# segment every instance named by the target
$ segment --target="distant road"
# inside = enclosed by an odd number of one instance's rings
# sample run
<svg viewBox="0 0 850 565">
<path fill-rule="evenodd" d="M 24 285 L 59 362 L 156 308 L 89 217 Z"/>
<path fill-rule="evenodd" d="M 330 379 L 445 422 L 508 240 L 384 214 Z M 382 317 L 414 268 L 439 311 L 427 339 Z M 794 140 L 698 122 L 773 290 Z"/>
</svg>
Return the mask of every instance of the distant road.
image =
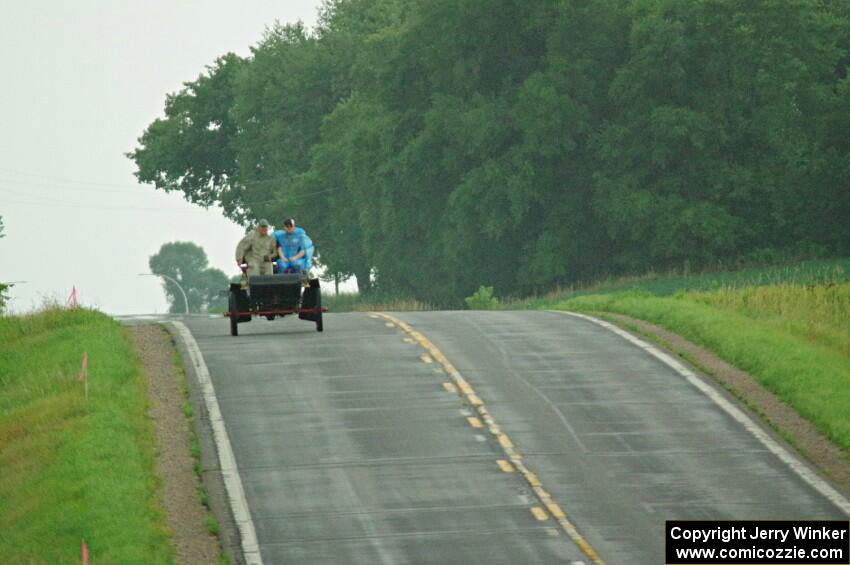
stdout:
<svg viewBox="0 0 850 565">
<path fill-rule="evenodd" d="M 233 450 L 264 563 L 435 563 L 591 563 L 595 554 L 608 565 L 662 564 L 665 519 L 847 519 L 846 515 L 682 376 L 634 344 L 591 322 L 554 312 L 514 312 L 432 312 L 396 314 L 408 327 L 366 314 L 328 314 L 321 335 L 311 324 L 288 318 L 271 322 L 261 319 L 240 325 L 240 337 L 230 337 L 226 319 L 184 318 L 206 361 Z M 473 394 L 459 391 L 458 374 Z M 579 535 L 570 537 L 565 523 L 575 525 Z M 480 399 L 485 410 L 469 404 L 469 398 Z M 458 370 L 455 376 L 446 373 L 445 361 Z"/>
</svg>

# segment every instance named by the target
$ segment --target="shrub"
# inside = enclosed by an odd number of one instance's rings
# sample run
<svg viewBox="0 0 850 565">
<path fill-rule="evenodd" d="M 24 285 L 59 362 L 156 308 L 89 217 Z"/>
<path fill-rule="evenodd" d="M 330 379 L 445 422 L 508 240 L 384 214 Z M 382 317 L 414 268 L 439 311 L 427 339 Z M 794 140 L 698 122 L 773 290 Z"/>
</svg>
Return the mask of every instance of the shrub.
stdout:
<svg viewBox="0 0 850 565">
<path fill-rule="evenodd" d="M 467 309 L 474 310 L 491 310 L 498 309 L 500 305 L 499 300 L 493 296 L 493 287 L 491 286 L 487 287 L 482 285 L 474 294 L 464 299 Z"/>
</svg>

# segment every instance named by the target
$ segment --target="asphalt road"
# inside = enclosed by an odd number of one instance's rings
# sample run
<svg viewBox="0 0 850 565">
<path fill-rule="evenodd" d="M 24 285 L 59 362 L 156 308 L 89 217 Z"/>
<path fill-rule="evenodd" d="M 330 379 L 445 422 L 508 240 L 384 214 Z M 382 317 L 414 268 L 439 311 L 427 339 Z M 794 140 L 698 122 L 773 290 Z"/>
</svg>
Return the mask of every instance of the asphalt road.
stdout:
<svg viewBox="0 0 850 565">
<path fill-rule="evenodd" d="M 264 563 L 591 563 L 587 547 L 610 565 L 663 563 L 663 524 L 666 519 L 848 519 L 841 511 L 812 488 L 745 429 L 675 371 L 616 334 L 587 321 L 549 312 L 431 312 L 396 314 L 440 350 L 473 389 L 500 430 L 509 437 L 521 466 L 512 465 L 501 439 L 474 417 L 481 415 L 459 395 L 443 365 L 397 324 L 365 314 L 326 314 L 325 333 L 316 333 L 312 324 L 292 319 L 241 323 L 239 338 L 229 336 L 227 319 L 186 319 L 208 366 L 233 449 Z M 587 543 L 584 551 L 540 500 L 539 492 L 547 493 Z M 534 472 L 532 484 L 521 468 Z"/>
</svg>

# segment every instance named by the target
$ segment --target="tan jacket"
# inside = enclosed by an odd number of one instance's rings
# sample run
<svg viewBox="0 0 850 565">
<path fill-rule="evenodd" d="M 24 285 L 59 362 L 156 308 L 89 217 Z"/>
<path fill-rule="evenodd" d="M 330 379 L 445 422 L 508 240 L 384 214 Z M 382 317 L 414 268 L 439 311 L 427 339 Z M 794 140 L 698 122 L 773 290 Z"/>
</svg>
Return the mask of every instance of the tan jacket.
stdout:
<svg viewBox="0 0 850 565">
<path fill-rule="evenodd" d="M 277 246 L 275 238 L 270 234 L 262 237 L 257 230 L 252 230 L 242 239 L 237 246 L 235 255 L 237 261 L 244 261 L 248 264 L 249 268 L 258 268 L 264 272 L 268 263 L 275 260 L 277 251 Z M 270 264 L 267 269 L 271 272 Z"/>
</svg>

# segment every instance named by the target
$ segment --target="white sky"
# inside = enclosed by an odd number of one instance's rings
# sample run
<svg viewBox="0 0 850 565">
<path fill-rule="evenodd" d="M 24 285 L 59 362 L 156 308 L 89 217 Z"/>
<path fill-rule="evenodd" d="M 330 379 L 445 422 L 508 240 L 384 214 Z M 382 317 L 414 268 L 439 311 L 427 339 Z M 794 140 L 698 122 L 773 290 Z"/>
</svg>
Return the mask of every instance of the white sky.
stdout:
<svg viewBox="0 0 850 565">
<path fill-rule="evenodd" d="M 11 289 L 10 310 L 23 311 L 39 306 L 46 297 L 64 301 L 75 285 L 82 303 L 115 314 L 166 312 L 167 304 L 158 278 L 136 276 L 149 271 L 148 258 L 166 242 L 188 239 L 204 247 L 212 265 L 234 275 L 232 252 L 243 230 L 213 210 L 207 211 L 184 202 L 179 194 L 168 195 L 135 182 L 133 163 L 123 155 L 133 149 L 144 128 L 163 113 L 165 94 L 180 90 L 183 82 L 195 79 L 216 57 L 230 51 L 246 56 L 271 23 L 301 20 L 312 27 L 320 0 L 218 0 L 74 1 L 0 0 L 0 211 L 7 236 L 0 240 L 0 281 L 28 281 Z"/>
</svg>

